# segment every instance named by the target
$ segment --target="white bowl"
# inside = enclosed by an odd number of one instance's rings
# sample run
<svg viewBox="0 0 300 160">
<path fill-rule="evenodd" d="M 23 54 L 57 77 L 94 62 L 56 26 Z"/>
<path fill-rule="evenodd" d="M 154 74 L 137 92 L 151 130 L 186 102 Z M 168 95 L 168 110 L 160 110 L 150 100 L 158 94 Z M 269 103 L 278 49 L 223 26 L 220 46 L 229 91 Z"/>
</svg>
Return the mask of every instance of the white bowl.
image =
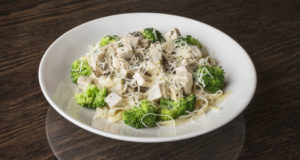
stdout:
<svg viewBox="0 0 300 160">
<path fill-rule="evenodd" d="M 71 122 L 84 129 L 99 135 L 121 140 L 140 142 L 162 142 L 180 140 L 204 134 L 220 127 L 229 122 L 240 114 L 246 108 L 254 94 L 256 86 L 256 74 L 254 66 L 251 60 L 243 48 L 234 40 L 224 33 L 208 25 L 198 21 L 178 16 L 154 13 L 130 13 L 110 16 L 101 18 L 85 23 L 74 28 L 65 33 L 52 43 L 45 53 L 41 61 L 39 69 L 39 80 L 41 88 L 46 98 L 53 108 L 64 117 Z M 89 45 L 97 42 L 104 34 L 117 34 L 121 35 L 145 27 L 153 27 L 163 32 L 173 27 L 177 27 L 183 35 L 189 34 L 199 39 L 208 49 L 211 56 L 215 57 L 226 72 L 226 83 L 225 92 L 230 90 L 231 94 L 219 105 L 223 110 L 219 112 L 209 111 L 206 116 L 195 121 L 195 123 L 190 122 L 174 127 L 159 128 L 159 127 L 140 129 L 135 129 L 127 126 L 123 123 L 110 123 L 103 119 L 97 120 L 93 120 L 94 110 L 86 109 L 77 105 L 74 101 L 74 93 L 76 86 L 70 79 L 70 68 L 73 61 L 86 53 Z"/>
</svg>

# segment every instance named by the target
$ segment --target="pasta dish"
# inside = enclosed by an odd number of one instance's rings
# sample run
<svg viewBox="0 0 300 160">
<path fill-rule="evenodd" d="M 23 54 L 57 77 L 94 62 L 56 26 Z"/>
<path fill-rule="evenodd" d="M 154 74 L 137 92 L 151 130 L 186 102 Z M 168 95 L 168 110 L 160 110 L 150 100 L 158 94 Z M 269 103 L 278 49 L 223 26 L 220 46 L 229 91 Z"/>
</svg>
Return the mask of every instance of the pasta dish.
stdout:
<svg viewBox="0 0 300 160">
<path fill-rule="evenodd" d="M 76 103 L 84 107 L 96 110 L 94 118 L 104 118 L 111 122 L 117 122 L 122 121 L 126 124 L 134 128 L 139 128 L 152 127 L 171 124 L 175 125 L 174 120 L 179 119 L 194 119 L 204 114 L 210 109 L 214 109 L 221 110 L 216 105 L 223 94 L 223 90 L 225 80 L 224 75 L 224 70 L 217 64 L 215 59 L 209 55 L 207 51 L 197 39 L 190 35 L 182 36 L 177 28 L 173 28 L 163 34 L 155 28 L 146 28 L 139 31 L 131 32 L 123 36 L 117 35 L 105 35 L 98 43 L 91 45 L 88 53 L 72 63 L 71 72 L 71 78 L 78 88 L 75 97 Z"/>
</svg>

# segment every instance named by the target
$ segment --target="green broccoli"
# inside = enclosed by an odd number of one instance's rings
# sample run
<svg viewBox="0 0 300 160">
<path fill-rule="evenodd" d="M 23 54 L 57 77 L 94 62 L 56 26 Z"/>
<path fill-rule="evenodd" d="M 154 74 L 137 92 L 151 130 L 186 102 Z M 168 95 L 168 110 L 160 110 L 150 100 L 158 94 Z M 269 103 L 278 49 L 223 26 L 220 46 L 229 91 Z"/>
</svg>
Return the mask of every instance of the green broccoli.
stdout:
<svg viewBox="0 0 300 160">
<path fill-rule="evenodd" d="M 175 101 L 169 99 L 163 98 L 161 98 L 160 101 L 160 107 L 162 107 L 160 111 L 160 114 L 165 116 L 161 116 L 159 117 L 160 119 L 161 120 L 163 121 L 172 120 L 170 119 L 176 117 L 175 112 L 172 112 L 171 110 L 175 104 Z"/>
<path fill-rule="evenodd" d="M 90 76 L 92 72 L 92 71 L 89 65 L 87 60 L 85 59 L 79 59 L 81 60 L 76 60 L 72 63 L 71 70 L 71 77 L 73 82 L 76 83 L 77 83 L 77 79 L 81 76 Z"/>
<path fill-rule="evenodd" d="M 162 41 L 162 37 L 161 33 L 157 30 L 153 28 L 147 28 L 143 30 L 142 33 L 144 37 L 152 42 L 161 41 Z"/>
<path fill-rule="evenodd" d="M 179 116 L 187 114 L 186 110 L 187 108 L 186 109 L 187 105 L 187 102 L 184 97 L 182 97 L 176 100 L 172 109 L 172 113 L 173 111 L 175 115 L 174 119 L 178 118 Z"/>
<path fill-rule="evenodd" d="M 217 66 L 202 66 L 200 67 L 199 67 L 195 75 L 195 77 L 201 86 L 203 86 L 205 90 L 210 92 L 214 93 L 219 90 L 223 88 L 225 82 L 224 71 L 221 67 Z"/>
<path fill-rule="evenodd" d="M 163 121 L 167 121 L 172 119 L 176 119 L 177 118 L 175 114 L 176 113 L 171 110 L 171 109 L 164 107 L 162 109 L 161 107 L 160 113 L 161 117 L 160 115 L 159 120 Z"/>
<path fill-rule="evenodd" d="M 149 101 L 147 100 L 142 100 L 140 103 L 139 107 L 136 106 L 124 112 L 123 113 L 123 121 L 128 125 L 135 128 L 154 127 L 156 124 L 156 116 L 154 115 L 157 111 L 156 107 Z"/>
<path fill-rule="evenodd" d="M 192 112 L 195 108 L 196 98 L 194 94 L 191 94 L 185 98 L 187 102 L 187 105 L 186 110 L 190 112 Z"/>
<path fill-rule="evenodd" d="M 174 106 L 174 101 L 169 99 L 163 98 L 161 98 L 160 101 L 160 106 L 163 107 L 168 107 L 169 108 Z"/>
<path fill-rule="evenodd" d="M 160 119 L 161 121 L 171 120 L 170 116 L 171 117 L 176 120 L 179 116 L 184 115 L 189 113 L 187 111 L 191 112 L 194 110 L 195 106 L 195 96 L 192 94 L 191 94 L 187 97 L 182 97 L 178 99 L 175 101 L 162 98 L 160 101 L 160 106 L 162 107 L 160 111 L 160 114 L 166 116 L 161 116 Z"/>
<path fill-rule="evenodd" d="M 185 36 L 187 37 L 179 37 L 175 42 L 176 48 L 185 46 L 186 43 L 190 45 L 192 45 L 197 46 L 200 50 L 202 47 L 202 46 L 200 42 L 196 39 L 189 35 Z"/>
<path fill-rule="evenodd" d="M 105 46 L 111 42 L 113 42 L 117 40 L 118 40 L 118 36 L 116 35 L 105 35 L 100 41 L 99 45 L 102 47 Z"/>
<path fill-rule="evenodd" d="M 104 100 L 107 95 L 108 89 L 109 88 L 101 88 L 99 89 L 96 85 L 92 84 L 89 84 L 86 89 L 86 90 L 81 93 L 77 93 L 75 96 L 76 103 L 84 107 L 89 108 L 95 109 L 100 107 L 101 108 L 106 104 Z"/>
<path fill-rule="evenodd" d="M 186 39 L 186 41 L 188 44 L 196 46 L 200 49 L 202 48 L 202 46 L 200 42 L 196 39 L 189 35 L 187 35 L 185 39 Z"/>
</svg>

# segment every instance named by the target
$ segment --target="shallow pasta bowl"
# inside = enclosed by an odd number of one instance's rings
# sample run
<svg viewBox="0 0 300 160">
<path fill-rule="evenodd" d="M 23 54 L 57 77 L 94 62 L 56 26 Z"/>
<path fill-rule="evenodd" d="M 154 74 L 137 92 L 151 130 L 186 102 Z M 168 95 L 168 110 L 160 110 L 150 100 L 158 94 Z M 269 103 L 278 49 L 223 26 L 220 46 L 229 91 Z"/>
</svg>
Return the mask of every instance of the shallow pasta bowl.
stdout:
<svg viewBox="0 0 300 160">
<path fill-rule="evenodd" d="M 104 17 L 85 23 L 74 28 L 65 33 L 52 43 L 45 53 L 41 61 L 39 69 L 39 80 L 42 91 L 47 100 L 56 111 L 68 120 L 78 126 L 86 130 L 103 136 L 121 140 L 140 142 L 163 142 L 180 140 L 197 136 L 207 133 L 220 127 L 229 122 L 240 114 L 247 106 L 251 100 L 255 92 L 256 84 L 256 74 L 254 66 L 250 58 L 244 49 L 235 41 L 227 35 L 213 27 L 198 21 L 178 16 L 154 13 L 129 13 Z M 194 121 L 182 124 L 175 127 L 166 127 L 162 128 L 158 127 L 141 129 L 136 129 L 129 127 L 122 123 L 111 123 L 103 119 L 98 120 L 94 120 L 93 117 L 95 110 L 91 110 L 81 107 L 74 102 L 74 96 L 76 85 L 71 81 L 70 74 L 70 69 L 72 62 L 86 53 L 89 45 L 97 42 L 104 34 L 114 34 L 123 35 L 128 32 L 137 30 L 146 27 L 153 27 L 163 32 L 165 32 L 171 28 L 177 27 L 183 35 L 192 35 L 200 40 L 207 49 L 211 56 L 216 58 L 218 62 L 224 69 L 226 73 L 226 86 L 224 91 L 232 93 L 223 101 L 218 105 L 223 109 L 219 112 L 209 111 L 205 116 Z"/>
</svg>

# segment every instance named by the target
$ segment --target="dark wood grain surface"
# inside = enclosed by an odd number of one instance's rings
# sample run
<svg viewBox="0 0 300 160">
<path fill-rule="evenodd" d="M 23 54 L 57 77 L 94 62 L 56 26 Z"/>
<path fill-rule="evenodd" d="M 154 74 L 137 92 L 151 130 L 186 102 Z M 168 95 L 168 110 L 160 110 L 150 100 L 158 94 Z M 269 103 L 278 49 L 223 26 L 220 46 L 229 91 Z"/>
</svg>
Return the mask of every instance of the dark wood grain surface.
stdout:
<svg viewBox="0 0 300 160">
<path fill-rule="evenodd" d="M 166 0 L 156 0 L 146 1 L 136 0 L 118 1 L 114 0 L 92 1 L 57 1 L 37 0 L 33 1 L 23 0 L 1 0 L 0 5 L 0 144 L 0 159 L 119 159 L 223 159 L 256 160 L 270 159 L 275 160 L 300 159 L 300 61 L 300 1 L 295 0 L 279 1 L 266 0 L 260 1 L 249 0 L 215 1 L 180 0 L 176 1 Z M 195 19 L 211 25 L 225 32 L 239 42 L 248 52 L 256 67 L 258 78 L 257 90 L 253 100 L 242 115 L 224 127 L 206 135 L 182 141 L 158 144 L 148 144 L 124 142 L 96 136 L 71 124 L 55 112 L 47 102 L 42 93 L 38 81 L 38 65 L 46 49 L 55 39 L 68 30 L 90 20 L 109 15 L 129 12 L 159 12 L 179 15 Z"/>
</svg>

